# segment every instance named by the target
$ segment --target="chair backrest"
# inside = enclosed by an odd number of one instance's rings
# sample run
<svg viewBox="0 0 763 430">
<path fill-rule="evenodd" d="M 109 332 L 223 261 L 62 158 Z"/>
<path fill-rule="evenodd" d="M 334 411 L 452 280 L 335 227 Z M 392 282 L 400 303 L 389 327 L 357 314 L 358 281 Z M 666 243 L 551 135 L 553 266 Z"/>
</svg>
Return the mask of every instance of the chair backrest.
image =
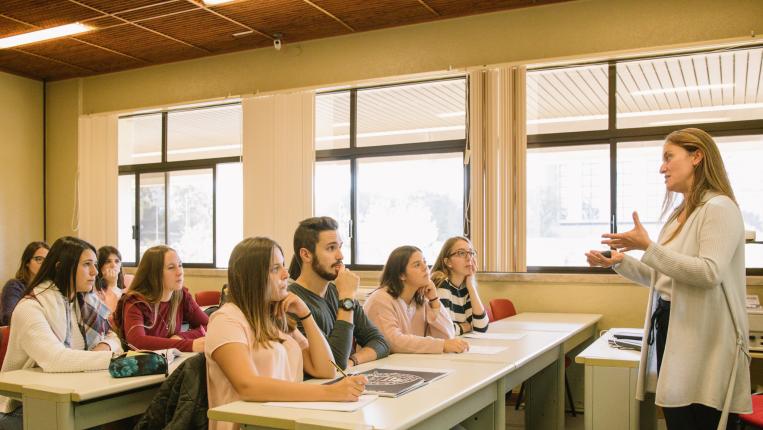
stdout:
<svg viewBox="0 0 763 430">
<path fill-rule="evenodd" d="M 509 299 L 503 298 L 497 298 L 491 300 L 489 304 L 494 318 L 494 320 L 499 320 L 513 316 L 517 314 L 517 312 L 513 304 Z"/>
<path fill-rule="evenodd" d="M 0 367 L 1 367 L 5 357 L 7 350 L 10 330 L 9 326 L 0 326 L 0 338 L 1 336 L 0 345 Z"/>
<path fill-rule="evenodd" d="M 218 305 L 220 301 L 220 291 L 203 291 L 195 294 L 195 300 L 199 306 L 203 306 Z"/>
</svg>

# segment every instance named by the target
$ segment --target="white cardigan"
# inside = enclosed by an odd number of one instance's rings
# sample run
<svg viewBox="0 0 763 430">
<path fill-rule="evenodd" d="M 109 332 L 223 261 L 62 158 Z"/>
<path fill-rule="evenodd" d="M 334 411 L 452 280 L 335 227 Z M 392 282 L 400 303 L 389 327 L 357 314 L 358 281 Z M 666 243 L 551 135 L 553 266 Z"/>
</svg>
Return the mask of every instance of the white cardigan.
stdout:
<svg viewBox="0 0 763 430">
<path fill-rule="evenodd" d="M 643 401 L 645 392 L 656 392 L 656 404 L 666 407 L 679 407 L 697 403 L 727 412 L 748 413 L 752 411 L 750 389 L 748 337 L 748 322 L 745 311 L 746 286 L 743 223 L 740 210 L 732 200 L 725 196 L 709 193 L 703 199 L 704 203 L 689 216 L 679 234 L 668 245 L 650 244 L 640 262 L 629 255 L 614 268 L 616 272 L 635 282 L 650 287 L 650 297 L 646 311 L 644 341 L 642 346 L 636 397 Z M 654 289 L 657 271 L 672 279 L 672 293 L 668 335 L 659 379 L 656 379 L 656 348 L 646 343 L 652 313 L 659 296 Z M 725 429 L 726 417 L 725 412 L 717 428 Z M 663 242 L 666 233 L 664 228 L 657 243 Z"/>
<path fill-rule="evenodd" d="M 108 368 L 113 352 L 122 352 L 121 344 L 117 336 L 112 331 L 101 341 L 110 345 L 111 351 L 86 351 L 67 348 L 64 344 L 67 329 L 66 308 L 71 305 L 64 298 L 55 285 L 46 282 L 35 288 L 36 299 L 23 298 L 13 311 L 7 352 L 2 365 L 2 372 L 39 366 L 44 372 L 73 372 L 103 370 Z M 0 395 L 0 412 L 10 412 L 20 404 Z"/>
</svg>

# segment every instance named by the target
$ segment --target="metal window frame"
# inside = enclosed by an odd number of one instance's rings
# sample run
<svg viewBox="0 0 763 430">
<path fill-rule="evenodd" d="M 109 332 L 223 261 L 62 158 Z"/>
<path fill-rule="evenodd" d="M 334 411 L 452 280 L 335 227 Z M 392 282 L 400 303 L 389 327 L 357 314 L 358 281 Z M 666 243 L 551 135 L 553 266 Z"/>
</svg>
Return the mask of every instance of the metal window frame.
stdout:
<svg viewBox="0 0 763 430">
<path fill-rule="evenodd" d="M 681 128 L 692 127 L 701 128 L 716 137 L 721 137 L 763 134 L 763 119 L 705 123 L 692 123 L 664 126 L 629 128 L 617 128 L 617 64 L 635 61 L 718 52 L 718 50 L 706 50 L 687 53 L 644 57 L 580 64 L 533 69 L 528 71 L 558 69 L 585 65 L 608 64 L 608 129 L 598 130 L 527 135 L 527 149 L 572 146 L 597 145 L 608 142 L 610 149 L 610 232 L 617 232 L 617 144 L 623 142 L 655 140 L 662 140 L 671 132 Z M 527 266 L 527 273 L 615 273 L 612 269 L 593 268 L 582 266 Z M 746 275 L 751 276 L 763 276 L 763 268 L 746 268 Z M 723 52 L 732 50 L 761 48 L 762 44 L 731 49 L 720 50 Z"/>
<path fill-rule="evenodd" d="M 350 262 L 347 266 L 353 270 L 381 270 L 384 264 L 360 264 L 356 263 L 358 246 L 357 199 L 358 192 L 357 175 L 357 160 L 366 158 L 455 153 L 461 153 L 462 157 L 467 149 L 468 137 L 468 127 L 469 83 L 468 76 L 458 76 L 445 78 L 393 83 L 367 87 L 334 90 L 320 93 L 315 96 L 330 94 L 350 93 L 350 139 L 348 148 L 327 149 L 315 151 L 315 162 L 349 160 L 350 166 Z M 465 117 L 465 138 L 462 139 L 357 147 L 357 93 L 364 90 L 413 85 L 434 82 L 450 81 L 451 80 L 463 80 L 465 85 L 465 97 L 464 101 Z M 464 202 L 462 218 L 464 226 L 464 235 L 468 238 L 471 231 L 470 224 L 469 207 L 466 203 L 469 197 L 470 187 L 469 165 L 464 165 Z"/>
</svg>

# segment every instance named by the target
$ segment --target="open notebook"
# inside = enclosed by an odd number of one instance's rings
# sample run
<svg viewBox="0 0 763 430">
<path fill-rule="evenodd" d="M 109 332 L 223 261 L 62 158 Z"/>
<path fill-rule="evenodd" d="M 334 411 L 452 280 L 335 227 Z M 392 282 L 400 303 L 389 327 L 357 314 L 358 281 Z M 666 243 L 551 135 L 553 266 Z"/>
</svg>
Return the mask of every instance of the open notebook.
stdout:
<svg viewBox="0 0 763 430">
<path fill-rule="evenodd" d="M 368 370 L 356 374 L 364 374 L 368 379 L 368 383 L 366 386 L 365 394 L 373 394 L 384 397 L 397 397 L 445 376 L 452 371 L 448 369 L 440 369 L 436 371 L 428 369 L 408 368 L 392 368 L 382 367 Z M 341 378 L 327 382 L 327 384 L 332 384 L 338 382 Z"/>
</svg>

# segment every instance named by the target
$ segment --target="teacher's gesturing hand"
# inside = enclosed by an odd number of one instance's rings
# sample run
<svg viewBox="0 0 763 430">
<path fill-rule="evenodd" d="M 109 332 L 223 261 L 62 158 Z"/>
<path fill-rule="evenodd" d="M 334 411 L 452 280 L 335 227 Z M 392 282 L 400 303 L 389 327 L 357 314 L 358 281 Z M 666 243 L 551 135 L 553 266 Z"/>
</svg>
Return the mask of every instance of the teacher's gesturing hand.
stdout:
<svg viewBox="0 0 763 430">
<path fill-rule="evenodd" d="M 605 238 L 601 243 L 616 249 L 619 252 L 624 252 L 632 250 L 646 250 L 651 242 L 648 233 L 639 220 L 638 213 L 634 211 L 633 214 L 634 227 L 633 229 L 623 233 L 611 233 L 603 234 L 602 237 Z"/>
</svg>

